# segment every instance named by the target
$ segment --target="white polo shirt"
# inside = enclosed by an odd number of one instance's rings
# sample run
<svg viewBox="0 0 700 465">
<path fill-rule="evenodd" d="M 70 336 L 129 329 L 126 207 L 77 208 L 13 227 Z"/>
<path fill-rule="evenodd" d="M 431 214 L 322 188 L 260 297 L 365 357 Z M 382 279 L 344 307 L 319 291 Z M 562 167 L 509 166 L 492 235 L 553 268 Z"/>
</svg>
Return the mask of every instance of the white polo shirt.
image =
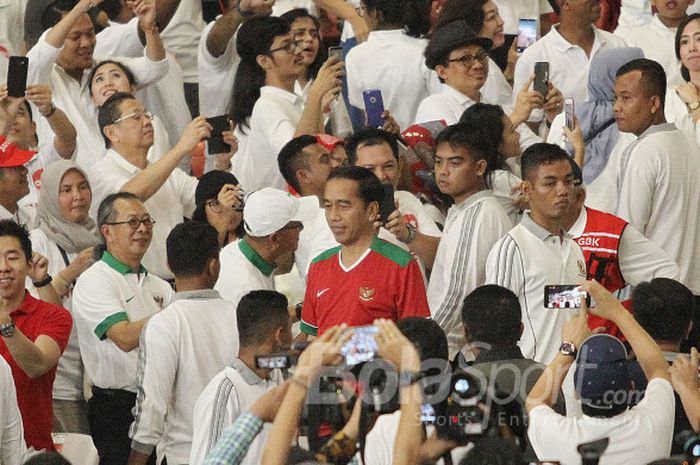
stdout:
<svg viewBox="0 0 700 465">
<path fill-rule="evenodd" d="M 688 221 L 700 211 L 700 148 L 685 136 L 670 122 L 649 127 L 623 154 L 617 172 L 616 183 L 619 199 L 616 214 L 635 226 L 639 231 L 669 254 L 681 268 L 680 280 L 696 294 L 700 294 L 700 228 L 695 221 Z"/>
<path fill-rule="evenodd" d="M 447 334 L 450 354 L 450 360 L 466 344 L 461 323 L 461 308 L 465 297 L 486 281 L 486 259 L 493 245 L 513 227 L 510 220 L 490 190 L 484 190 L 471 196 L 462 202 L 453 206 L 449 209 L 442 237 L 438 247 L 427 290 L 427 295 L 432 317 Z"/>
<path fill-rule="evenodd" d="M 158 158 L 167 151 L 170 146 L 178 141 L 184 130 L 192 119 L 184 95 L 182 69 L 176 59 L 170 52 L 166 50 L 166 58 L 168 62 L 168 71 L 162 78 L 148 86 L 142 86 L 139 82 L 136 95 L 149 111 L 161 118 L 160 125 L 164 124 L 167 133 L 162 136 L 166 138 L 165 151 L 159 152 Z M 140 41 L 138 34 L 138 16 L 123 24 L 114 22 L 97 34 L 97 42 L 94 54 L 101 56 L 115 56 L 140 57 L 144 55 L 144 48 Z M 157 129 L 154 124 L 154 131 Z"/>
<path fill-rule="evenodd" d="M 504 33 L 511 35 L 518 35 L 518 23 L 520 18 L 534 18 L 539 21 L 541 15 L 547 14 L 553 11 L 548 0 L 520 0 L 516 1 L 508 0 L 493 0 L 498 7 L 500 14 L 504 21 Z"/>
<path fill-rule="evenodd" d="M 123 352 L 106 334 L 113 325 L 122 321 L 135 322 L 149 317 L 165 308 L 172 299 L 174 293 L 168 283 L 149 272 L 142 266 L 139 273 L 132 272 L 128 266 L 120 262 L 106 251 L 102 258 L 94 264 L 79 277 L 73 292 L 73 308 L 78 334 L 80 350 L 84 362 L 86 374 L 93 385 L 103 389 L 122 389 L 137 392 L 137 379 L 138 351 Z"/>
<path fill-rule="evenodd" d="M 427 40 L 410 37 L 401 30 L 391 30 L 389 31 L 371 31 L 366 41 L 351 49 L 345 60 L 348 85 L 348 98 L 351 105 L 364 110 L 363 91 L 373 89 L 381 90 L 385 110 L 389 110 L 401 128 L 405 129 L 413 123 L 416 112 L 421 101 L 429 95 L 440 90 L 439 81 L 434 71 L 427 68 L 423 54 L 427 44 Z"/>
<path fill-rule="evenodd" d="M 549 309 L 545 307 L 544 296 L 544 285 L 563 284 L 580 284 L 586 277 L 586 266 L 582 251 L 570 235 L 562 231 L 562 237 L 553 235 L 532 220 L 526 212 L 521 221 L 493 246 L 486 261 L 486 284 L 496 284 L 508 288 L 516 294 L 520 302 L 524 328 L 519 344 L 525 358 L 531 358 L 546 365 L 551 361 L 558 352 L 561 341 L 561 326 L 577 313 L 577 309 Z"/>
<path fill-rule="evenodd" d="M 486 101 L 503 106 L 510 106 L 513 101 L 513 89 L 506 79 L 502 71 L 495 61 L 489 58 L 487 79 L 481 89 L 481 93 Z"/>
<path fill-rule="evenodd" d="M 294 253 L 294 257 L 298 272 L 303 282 L 306 283 L 306 278 L 311 261 L 319 255 L 327 250 L 338 246 L 339 245 L 332 233 L 326 219 L 324 208 L 319 208 L 317 216 L 311 221 L 304 222 L 304 227 L 299 236 L 298 246 Z"/>
<path fill-rule="evenodd" d="M 24 439 L 23 425 L 21 415 L 18 407 L 15 386 L 12 374 L 10 367 L 4 358 L 0 356 L 0 412 L 3 412 L 0 416 L 0 462 L 4 465 L 20 465 L 24 463 L 27 449 Z"/>
<path fill-rule="evenodd" d="M 166 49 L 173 53 L 177 62 L 182 67 L 184 83 L 198 83 L 197 56 L 197 45 L 206 24 L 202 17 L 202 4 L 198 1 L 181 1 L 166 28 L 160 33 Z"/>
<path fill-rule="evenodd" d="M 77 326 L 73 324 L 67 346 L 59 360 L 53 388 L 53 398 L 60 400 L 84 400 L 83 378 L 84 371 L 79 349 Z M 36 229 L 30 232 L 30 237 L 32 244 L 32 250 L 42 255 L 48 259 L 48 273 L 54 277 L 68 266 L 57 244 L 47 236 L 45 232 L 40 229 Z M 75 320 L 74 311 L 72 307 L 72 291 L 62 299 L 62 306 L 68 310 Z M 66 252 L 66 256 L 69 264 L 74 260 L 77 254 Z M 34 290 L 32 285 L 30 292 Z"/>
<path fill-rule="evenodd" d="M 218 291 L 223 298 L 237 306 L 242 297 L 253 290 L 275 290 L 273 273 L 277 265 L 266 262 L 243 238 L 230 243 L 221 250 L 220 255 L 221 270 L 214 289 Z"/>
<path fill-rule="evenodd" d="M 240 60 L 239 56 L 236 51 L 236 41 L 237 33 L 230 39 L 223 54 L 217 57 L 212 56 L 206 46 L 207 39 L 216 21 L 212 21 L 203 29 L 198 48 L 199 91 L 199 101 L 200 111 L 208 116 L 215 116 L 232 112 L 232 97 L 235 78 Z"/>
<path fill-rule="evenodd" d="M 415 122 L 420 123 L 439 120 L 443 120 L 449 125 L 458 123 L 464 111 L 476 103 L 476 102 L 450 85 L 443 83 L 440 91 L 427 97 L 421 102 L 416 114 Z M 522 150 L 536 143 L 542 142 L 542 139 L 534 133 L 530 129 L 527 125 L 521 124 L 515 129 L 520 135 L 520 143 Z M 512 112 L 512 106 L 504 106 L 503 109 L 506 114 Z M 482 93 L 481 103 L 490 103 Z"/>
<path fill-rule="evenodd" d="M 172 279 L 173 275 L 167 265 L 166 240 L 169 233 L 176 225 L 182 223 L 184 217 L 190 218 L 195 208 L 194 194 L 197 184 L 197 179 L 184 173 L 180 168 L 175 168 L 163 185 L 144 204 L 151 217 L 156 223 L 153 228 L 153 235 L 151 243 L 143 259 L 143 263 L 151 272 L 164 279 Z M 88 171 L 93 194 L 93 199 L 91 209 L 91 217 L 96 218 L 96 210 L 101 202 L 107 195 L 118 192 L 127 182 L 143 170 L 128 162 L 113 149 L 109 149 L 103 159 Z"/>
<path fill-rule="evenodd" d="M 249 127 L 241 127 L 236 129 L 245 131 L 246 137 L 239 146 L 239 150 L 232 162 L 232 171 L 247 192 L 259 190 L 265 187 L 273 187 L 285 191 L 287 185 L 278 168 L 277 157 L 282 148 L 292 139 L 302 115 L 304 107 L 302 99 L 299 95 L 274 86 L 263 86 L 260 91 L 260 98 L 256 101 L 249 122 Z"/>
<path fill-rule="evenodd" d="M 34 47 L 27 53 L 30 63 L 27 83 L 32 84 L 50 84 L 54 104 L 64 112 L 77 131 L 77 147 L 74 159 L 83 169 L 87 169 L 101 159 L 106 151 L 105 144 L 97 125 L 96 110 L 90 96 L 89 68 L 84 71 L 80 83 L 70 76 L 55 62 L 62 49 L 53 47 L 45 41 L 46 31 Z M 169 63 L 166 59 L 156 62 L 152 61 L 145 56 L 137 58 L 105 57 L 94 56 L 93 62 L 96 64 L 106 58 L 113 59 L 125 64 L 133 73 L 140 86 L 146 86 L 160 79 L 167 73 Z M 54 135 L 46 119 L 40 116 L 37 110 L 34 119 L 37 125 L 37 134 L 40 141 L 53 141 Z"/>
<path fill-rule="evenodd" d="M 189 465 L 201 465 L 220 437 L 223 431 L 235 421 L 241 414 L 246 412 L 258 398 L 271 389 L 280 385 L 283 381 L 280 370 L 273 370 L 267 379 L 262 379 L 252 370 L 240 360 L 236 358 L 231 365 L 213 377 L 196 401 L 193 417 L 194 426 L 193 431 L 191 453 L 189 459 Z M 259 465 L 271 425 L 267 423 L 251 444 L 241 465 Z"/>
<path fill-rule="evenodd" d="M 133 449 L 146 454 L 152 453 L 156 445 L 160 443 L 169 463 L 176 465 L 188 464 L 192 439 L 194 406 L 197 399 L 212 378 L 223 369 L 231 364 L 238 354 L 239 344 L 235 306 L 221 298 L 218 292 L 210 289 L 176 293 L 170 305 L 149 320 L 142 333 L 139 348 L 139 368 L 137 376 L 139 389 L 133 422 L 129 433 Z"/>
<path fill-rule="evenodd" d="M 584 102 L 588 100 L 588 91 L 587 86 L 590 60 L 598 51 L 616 47 L 626 47 L 624 40 L 612 34 L 593 27 L 595 38 L 589 57 L 583 49 L 566 41 L 559 33 L 556 25 L 551 28 L 550 32 L 526 49 L 518 60 L 515 68 L 513 89 L 521 89 L 534 72 L 535 62 L 545 61 L 549 62 L 549 75 L 550 81 L 556 88 L 560 90 L 564 98 L 572 98 L 577 102 Z M 542 119 L 542 111 L 536 111 L 531 116 L 530 121 L 538 121 Z M 513 99 L 514 105 L 518 94 L 514 92 Z"/>
<path fill-rule="evenodd" d="M 674 392 L 670 383 L 662 378 L 655 378 L 648 383 L 643 400 L 631 409 L 611 418 L 597 418 L 584 415 L 580 417 L 566 417 L 558 414 L 549 407 L 544 405 L 536 406 L 529 414 L 529 422 L 528 435 L 534 451 L 541 460 L 549 461 L 553 460 L 560 461 L 562 465 L 581 465 L 581 458 L 576 448 L 580 444 L 608 437 L 609 445 L 600 459 L 600 465 L 615 465 L 644 464 L 669 457 L 673 438 L 675 403 Z"/>
</svg>

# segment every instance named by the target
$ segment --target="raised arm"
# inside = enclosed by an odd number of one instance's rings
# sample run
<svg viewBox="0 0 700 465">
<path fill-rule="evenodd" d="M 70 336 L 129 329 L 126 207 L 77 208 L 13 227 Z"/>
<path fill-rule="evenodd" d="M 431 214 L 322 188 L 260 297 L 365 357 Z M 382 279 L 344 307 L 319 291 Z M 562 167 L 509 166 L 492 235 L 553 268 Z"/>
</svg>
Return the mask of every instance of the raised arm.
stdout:
<svg viewBox="0 0 700 465">
<path fill-rule="evenodd" d="M 41 114 L 47 121 L 55 136 L 53 141 L 56 152 L 64 159 L 71 159 L 75 151 L 77 143 L 77 131 L 64 112 L 53 104 L 51 90 L 48 85 L 29 85 L 26 90 L 26 99 L 35 105 Z"/>
<path fill-rule="evenodd" d="M 297 125 L 294 137 L 311 134 L 324 133 L 323 120 L 323 107 L 330 97 L 335 96 L 341 92 L 341 82 L 340 78 L 343 73 L 343 62 L 338 62 L 336 58 L 330 57 L 321 67 L 316 78 L 313 82 L 300 120 Z"/>
<path fill-rule="evenodd" d="M 100 4 L 104 0 L 80 0 L 59 22 L 50 29 L 45 38 L 46 42 L 50 45 L 56 48 L 61 48 L 63 45 L 65 40 L 74 24 L 82 14 L 86 14 L 91 8 Z"/>
<path fill-rule="evenodd" d="M 246 19 L 256 16 L 265 16 L 271 13 L 274 0 L 230 0 L 228 11 L 222 16 L 216 20 L 206 39 L 206 46 L 209 53 L 214 57 L 220 57 L 225 51 L 228 44 L 240 26 Z"/>
</svg>

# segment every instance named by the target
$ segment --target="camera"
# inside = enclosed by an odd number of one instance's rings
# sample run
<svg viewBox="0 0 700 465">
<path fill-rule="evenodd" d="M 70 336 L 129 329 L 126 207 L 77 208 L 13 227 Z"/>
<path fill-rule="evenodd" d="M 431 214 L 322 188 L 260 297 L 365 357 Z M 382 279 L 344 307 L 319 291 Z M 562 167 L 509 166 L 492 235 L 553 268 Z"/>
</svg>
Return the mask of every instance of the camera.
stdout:
<svg viewBox="0 0 700 465">
<path fill-rule="evenodd" d="M 485 392 L 479 379 L 471 373 L 465 372 L 456 372 L 449 378 L 450 386 L 449 393 L 446 399 L 435 407 L 437 416 L 435 423 L 438 435 L 443 438 L 453 440 L 462 444 L 466 443 L 482 435 L 488 428 L 488 417 L 489 411 L 485 401 Z"/>
</svg>

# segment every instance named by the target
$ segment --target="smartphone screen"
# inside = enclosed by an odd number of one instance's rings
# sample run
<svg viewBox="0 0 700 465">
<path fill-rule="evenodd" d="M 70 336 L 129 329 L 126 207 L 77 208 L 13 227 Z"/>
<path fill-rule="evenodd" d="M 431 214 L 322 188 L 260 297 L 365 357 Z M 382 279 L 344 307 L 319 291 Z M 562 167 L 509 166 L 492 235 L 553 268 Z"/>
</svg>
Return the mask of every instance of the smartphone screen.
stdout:
<svg viewBox="0 0 700 465">
<path fill-rule="evenodd" d="M 341 348 L 340 353 L 344 358 L 346 366 L 353 366 L 363 362 L 373 360 L 378 349 L 377 344 L 375 340 L 375 336 L 378 332 L 378 328 L 372 324 L 368 326 L 364 326 L 349 328 L 345 331 L 351 332 L 351 337 Z"/>
<path fill-rule="evenodd" d="M 565 122 L 566 126 L 569 130 L 573 130 L 575 125 L 574 118 L 574 100 L 571 98 L 566 98 L 564 102 Z"/>
<path fill-rule="evenodd" d="M 430 424 L 434 424 L 437 419 L 437 415 L 434 407 L 430 404 L 421 404 L 421 422 L 425 425 Z"/>
<path fill-rule="evenodd" d="M 385 111 L 381 91 L 377 89 L 371 89 L 363 92 L 363 97 L 367 119 L 367 126 L 373 128 L 379 128 L 386 122 L 382 115 Z"/>
<path fill-rule="evenodd" d="M 274 355 L 270 356 L 256 356 L 256 364 L 258 368 L 273 369 L 279 369 L 288 368 L 290 365 L 290 361 L 288 355 Z"/>
<path fill-rule="evenodd" d="M 328 57 L 336 57 L 338 61 L 343 61 L 343 51 L 342 47 L 336 46 L 332 47 L 329 47 L 328 52 Z"/>
<path fill-rule="evenodd" d="M 388 220 L 388 217 L 396 210 L 396 206 L 393 187 L 389 184 L 383 184 L 384 191 L 384 195 L 381 203 L 379 212 L 380 216 L 380 221 L 385 224 Z"/>
<path fill-rule="evenodd" d="M 533 85 L 533 90 L 538 92 L 544 96 L 546 96 L 548 92 L 549 72 L 549 62 L 536 62 L 534 70 L 535 70 L 535 79 Z"/>
<path fill-rule="evenodd" d="M 535 18 L 519 18 L 518 33 L 516 47 L 517 53 L 521 54 L 526 48 L 535 43 L 537 39 L 538 25 L 538 20 Z"/>
<path fill-rule="evenodd" d="M 28 58 L 23 56 L 10 56 L 9 61 L 7 77 L 8 97 L 25 97 L 27 75 L 28 71 Z"/>
<path fill-rule="evenodd" d="M 223 141 L 222 132 L 231 130 L 230 124 L 231 120 L 229 115 L 221 115 L 210 118 L 206 118 L 206 120 L 212 127 L 211 135 L 208 141 L 208 153 L 211 154 L 227 153 L 231 150 L 231 146 Z"/>
<path fill-rule="evenodd" d="M 590 299 L 587 293 L 581 289 L 580 285 L 573 284 L 571 285 L 546 285 L 544 289 L 544 297 L 545 307 L 551 309 L 560 309 L 581 308 L 584 299 L 590 306 Z"/>
</svg>

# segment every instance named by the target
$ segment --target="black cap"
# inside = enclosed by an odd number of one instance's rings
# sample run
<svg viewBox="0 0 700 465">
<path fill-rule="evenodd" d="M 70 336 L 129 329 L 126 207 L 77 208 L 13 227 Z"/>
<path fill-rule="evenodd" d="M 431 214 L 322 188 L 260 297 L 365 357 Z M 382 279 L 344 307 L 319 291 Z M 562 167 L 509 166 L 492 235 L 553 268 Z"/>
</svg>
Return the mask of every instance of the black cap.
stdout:
<svg viewBox="0 0 700 465">
<path fill-rule="evenodd" d="M 489 39 L 477 35 L 468 25 L 466 21 L 461 20 L 448 23 L 434 32 L 425 50 L 426 66 L 431 69 L 435 69 L 452 50 L 468 45 L 476 44 L 482 47 L 488 52 L 494 43 Z"/>
<path fill-rule="evenodd" d="M 223 186 L 227 184 L 238 185 L 239 183 L 235 176 L 229 172 L 218 170 L 212 170 L 201 176 L 197 185 L 195 192 L 195 200 L 196 208 L 193 214 L 192 219 L 196 221 L 206 222 L 206 217 L 204 213 L 204 202 L 210 199 L 216 198 Z"/>
</svg>

